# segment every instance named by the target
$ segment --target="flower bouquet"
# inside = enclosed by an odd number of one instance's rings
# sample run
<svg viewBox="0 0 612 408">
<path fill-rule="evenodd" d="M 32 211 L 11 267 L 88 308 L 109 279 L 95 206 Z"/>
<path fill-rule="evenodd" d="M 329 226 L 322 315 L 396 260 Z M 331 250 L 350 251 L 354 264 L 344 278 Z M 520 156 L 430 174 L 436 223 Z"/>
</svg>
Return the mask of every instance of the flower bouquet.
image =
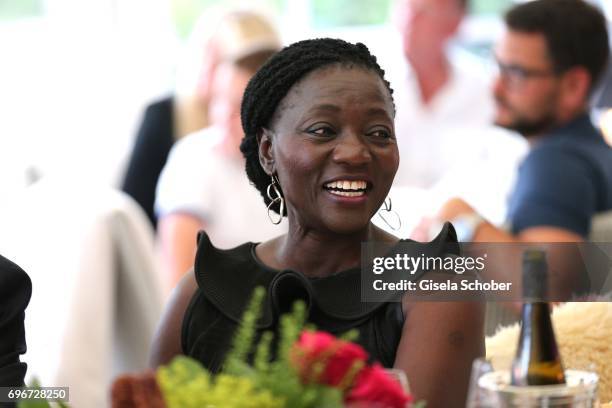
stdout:
<svg viewBox="0 0 612 408">
<path fill-rule="evenodd" d="M 388 408 L 400 408 L 411 407 L 412 399 L 395 379 L 391 378 L 379 364 L 367 365 L 367 354 L 363 348 L 351 342 L 356 337 L 356 332 L 349 332 L 341 338 L 305 327 L 305 305 L 296 301 L 292 313 L 282 316 L 279 338 L 273 348 L 273 334 L 265 331 L 257 343 L 255 327 L 264 295 L 263 288 L 257 288 L 240 325 L 222 371 L 216 375 L 211 374 L 196 361 L 184 356 L 176 357 L 169 365 L 160 367 L 156 373 L 137 377 L 122 377 L 113 384 L 113 408 L 141 407 L 194 408 L 208 407 L 241 408 L 373 407 Z M 271 353 L 274 348 L 276 360 L 271 361 Z"/>
</svg>

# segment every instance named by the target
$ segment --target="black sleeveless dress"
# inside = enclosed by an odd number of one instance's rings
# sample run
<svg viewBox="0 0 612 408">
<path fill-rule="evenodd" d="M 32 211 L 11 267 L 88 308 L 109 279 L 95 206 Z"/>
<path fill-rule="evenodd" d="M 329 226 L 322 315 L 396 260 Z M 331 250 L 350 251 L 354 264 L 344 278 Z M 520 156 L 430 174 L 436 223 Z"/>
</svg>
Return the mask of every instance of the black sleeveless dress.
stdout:
<svg viewBox="0 0 612 408">
<path fill-rule="evenodd" d="M 181 344 L 183 353 L 198 360 L 211 372 L 219 372 L 231 344 L 234 333 L 256 286 L 268 288 L 262 309 L 263 315 L 256 325 L 259 335 L 266 330 L 277 332 L 280 315 L 290 312 L 294 301 L 300 298 L 306 302 L 308 313 L 308 322 L 314 324 L 318 329 L 338 335 L 357 328 L 359 335 L 357 343 L 364 347 L 372 360 L 376 360 L 386 367 L 392 367 L 401 336 L 404 320 L 401 301 L 377 302 L 361 302 L 360 268 L 354 268 L 323 278 L 307 278 L 303 274 L 289 270 L 278 271 L 263 265 L 255 255 L 255 243 L 246 243 L 233 249 L 223 250 L 214 247 L 206 233 L 200 231 L 195 262 L 195 275 L 198 287 L 186 311 L 182 325 Z M 427 246 L 439 243 L 456 242 L 456 234 L 451 224 L 447 223 L 438 237 Z"/>
</svg>

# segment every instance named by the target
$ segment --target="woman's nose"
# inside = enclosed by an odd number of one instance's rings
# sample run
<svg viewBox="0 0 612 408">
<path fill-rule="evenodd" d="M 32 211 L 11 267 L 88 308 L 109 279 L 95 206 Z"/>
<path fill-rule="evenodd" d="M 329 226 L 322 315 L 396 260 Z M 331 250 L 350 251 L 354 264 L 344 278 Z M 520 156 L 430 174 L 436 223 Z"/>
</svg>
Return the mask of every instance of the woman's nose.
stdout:
<svg viewBox="0 0 612 408">
<path fill-rule="evenodd" d="M 357 134 L 352 132 L 346 132 L 337 139 L 337 143 L 334 148 L 333 157 L 334 162 L 352 165 L 361 165 L 369 163 L 372 159 L 371 151 L 363 136 Z"/>
</svg>

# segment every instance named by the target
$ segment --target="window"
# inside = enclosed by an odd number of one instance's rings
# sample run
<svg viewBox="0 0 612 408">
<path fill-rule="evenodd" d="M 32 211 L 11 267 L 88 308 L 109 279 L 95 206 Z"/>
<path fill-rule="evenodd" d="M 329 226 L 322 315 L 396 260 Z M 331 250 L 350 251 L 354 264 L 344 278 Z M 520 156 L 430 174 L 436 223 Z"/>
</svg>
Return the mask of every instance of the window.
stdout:
<svg viewBox="0 0 612 408">
<path fill-rule="evenodd" d="M 515 3 L 513 0 L 470 0 L 470 16 L 496 15 L 500 15 L 504 13 L 506 9 L 507 9 Z"/>
<path fill-rule="evenodd" d="M 324 29 L 342 26 L 381 25 L 387 21 L 391 4 L 391 0 L 310 0 L 310 8 L 314 18 L 314 27 Z"/>
<path fill-rule="evenodd" d="M 43 0 L 9 0 L 0 2 L 0 22 L 16 20 L 26 18 L 43 16 L 44 11 Z"/>
<path fill-rule="evenodd" d="M 209 8 L 222 6 L 225 8 L 239 7 L 269 10 L 274 13 L 281 14 L 287 0 L 253 0 L 246 3 L 235 0 L 227 0 L 223 1 L 217 0 L 171 0 L 172 17 L 178 36 L 182 39 L 186 39 L 200 16 Z"/>
</svg>

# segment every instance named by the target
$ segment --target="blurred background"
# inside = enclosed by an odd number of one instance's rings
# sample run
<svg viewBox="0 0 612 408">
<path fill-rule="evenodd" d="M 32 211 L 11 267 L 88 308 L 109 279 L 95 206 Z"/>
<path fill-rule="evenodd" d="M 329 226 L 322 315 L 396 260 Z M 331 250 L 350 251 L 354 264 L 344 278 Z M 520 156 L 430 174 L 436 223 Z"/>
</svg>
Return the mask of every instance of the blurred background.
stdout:
<svg viewBox="0 0 612 408">
<path fill-rule="evenodd" d="M 146 103 L 171 91 L 174 87 L 176 66 L 187 44 L 188 36 L 200 15 L 210 8 L 236 6 L 254 8 L 265 13 L 278 24 L 284 43 L 315 36 L 331 35 L 364 41 L 378 52 L 394 48 L 381 46 L 392 25 L 390 15 L 393 0 L 260 0 L 247 2 L 206 0 L 3 0 L 0 4 L 0 112 L 0 146 L 3 158 L 0 162 L 0 193 L 5 194 L 47 174 L 117 185 L 121 179 L 142 111 Z M 491 44 L 500 29 L 499 15 L 512 0 L 473 0 L 468 18 L 455 45 L 469 57 L 486 58 Z M 602 5 L 610 11 L 612 2 L 602 0 Z M 401 60 L 403 56 L 397 53 L 396 59 Z"/>
<path fill-rule="evenodd" d="M 32 277 L 34 289 L 26 320 L 29 377 L 38 376 L 43 385 L 70 385 L 75 406 L 103 406 L 110 381 L 122 372 L 145 369 L 149 342 L 162 309 L 167 290 L 154 249 L 155 232 L 142 210 L 124 194 L 119 193 L 145 109 L 152 102 L 193 87 L 202 66 L 202 40 L 219 14 L 228 9 L 253 9 L 269 18 L 278 29 L 283 44 L 314 37 L 331 36 L 365 43 L 378 56 L 383 68 L 391 74 L 405 64 L 400 37 L 394 25 L 394 0 L 257 0 L 243 1 L 191 0 L 0 0 L 0 253 L 19 264 Z M 449 47 L 449 57 L 453 64 L 488 81 L 493 75 L 492 45 L 502 30 L 501 16 L 514 0 L 471 0 L 468 13 Z M 595 117 L 604 130 L 612 128 L 612 80 L 607 79 L 596 96 Z M 488 190 L 497 184 L 492 173 L 483 190 L 481 182 L 477 195 L 493 197 L 495 201 L 490 212 L 485 201 L 482 210 L 492 221 L 503 222 L 503 197 Z M 419 208 L 413 189 L 405 196 L 415 220 L 426 210 L 427 201 Z M 594 0 L 606 13 L 612 19 L 612 0 Z M 406 215 L 402 237 L 412 224 Z M 498 155 L 488 159 L 500 163 Z"/>
<path fill-rule="evenodd" d="M 0 193 L 5 194 L 44 175 L 56 174 L 114 185 L 120 183 L 142 110 L 147 102 L 170 91 L 175 85 L 175 69 L 198 17 L 208 9 L 222 5 L 255 8 L 266 13 L 279 27 L 284 43 L 315 36 L 331 35 L 364 41 L 378 51 L 394 47 L 381 47 L 381 40 L 390 28 L 392 0 L 259 0 L 246 2 L 207 0 L 2 0 L 0 4 L 0 112 L 0 147 L 3 158 L 0 162 Z M 513 0 L 472 0 L 469 13 L 455 45 L 467 55 L 486 59 L 491 44 L 500 29 L 500 14 Z M 612 0 L 598 0 L 608 13 L 612 13 Z"/>
</svg>

